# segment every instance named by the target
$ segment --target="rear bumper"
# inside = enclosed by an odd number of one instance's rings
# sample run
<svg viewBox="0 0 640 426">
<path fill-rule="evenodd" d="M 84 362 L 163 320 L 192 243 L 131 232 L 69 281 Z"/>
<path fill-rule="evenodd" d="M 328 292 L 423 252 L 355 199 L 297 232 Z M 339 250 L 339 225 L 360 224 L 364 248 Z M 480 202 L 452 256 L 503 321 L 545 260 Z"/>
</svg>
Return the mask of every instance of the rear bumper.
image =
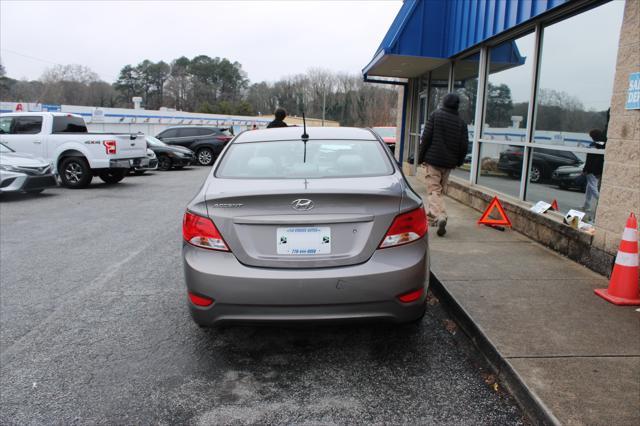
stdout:
<svg viewBox="0 0 640 426">
<path fill-rule="evenodd" d="M 344 267 L 313 269 L 281 269 L 249 267 L 240 263 L 233 254 L 200 249 L 187 244 L 183 245 L 184 271 L 187 291 L 214 299 L 213 305 L 203 308 L 189 303 L 192 316 L 198 324 L 211 325 L 223 322 L 322 322 L 375 319 L 400 323 L 415 320 L 424 314 L 429 265 L 427 241 L 421 240 L 401 247 L 377 250 L 369 260 L 362 264 Z M 425 293 L 417 301 L 405 304 L 398 301 L 397 296 L 424 287 Z"/>
<path fill-rule="evenodd" d="M 133 169 L 137 171 L 141 171 L 156 170 L 158 166 L 158 160 L 155 158 L 151 159 L 147 158 L 143 160 L 142 160 L 139 166 L 134 166 Z"/>
<path fill-rule="evenodd" d="M 142 157 L 140 158 L 114 159 L 110 159 L 108 168 L 127 168 L 127 169 L 131 168 L 140 167 L 142 163 L 146 160 L 146 157 Z"/>
</svg>

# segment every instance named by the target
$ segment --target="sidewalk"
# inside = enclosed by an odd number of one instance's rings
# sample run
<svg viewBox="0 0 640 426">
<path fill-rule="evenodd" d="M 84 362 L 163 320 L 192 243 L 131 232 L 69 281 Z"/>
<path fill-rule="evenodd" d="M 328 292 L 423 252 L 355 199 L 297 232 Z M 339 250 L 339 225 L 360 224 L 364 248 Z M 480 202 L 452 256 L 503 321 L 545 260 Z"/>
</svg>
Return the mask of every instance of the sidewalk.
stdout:
<svg viewBox="0 0 640 426">
<path fill-rule="evenodd" d="M 431 270 L 444 291 L 470 320 L 470 327 L 461 326 L 477 344 L 481 336 L 495 352 L 499 362 L 493 361 L 491 354 L 484 354 L 500 373 L 507 371 L 522 382 L 524 393 L 539 402 L 539 407 L 563 424 L 640 424 L 640 314 L 635 307 L 621 307 L 610 304 L 594 294 L 592 289 L 609 286 L 607 279 L 511 230 L 503 232 L 475 224 L 482 213 L 448 198 L 446 202 L 449 218 L 446 237 L 438 238 L 434 229 L 430 229 Z M 425 198 L 424 186 L 408 176 L 413 187 Z M 507 383 L 515 397 L 526 406 L 517 389 Z"/>
</svg>

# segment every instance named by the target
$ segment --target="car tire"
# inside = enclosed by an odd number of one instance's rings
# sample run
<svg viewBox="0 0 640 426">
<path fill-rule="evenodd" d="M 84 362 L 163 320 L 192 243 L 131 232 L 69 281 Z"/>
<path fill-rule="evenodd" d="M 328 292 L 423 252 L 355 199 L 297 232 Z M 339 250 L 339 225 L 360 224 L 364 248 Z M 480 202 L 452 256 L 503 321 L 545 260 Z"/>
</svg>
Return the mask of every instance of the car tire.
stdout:
<svg viewBox="0 0 640 426">
<path fill-rule="evenodd" d="M 108 184 L 115 184 L 121 181 L 125 177 L 127 170 L 125 169 L 109 169 L 106 171 L 100 172 L 99 176 L 101 180 Z"/>
<path fill-rule="evenodd" d="M 184 168 L 185 167 L 181 165 L 179 166 L 175 166 L 173 167 L 177 170 L 180 170 Z"/>
<path fill-rule="evenodd" d="M 171 159 L 166 155 L 161 155 L 159 156 L 158 157 L 158 170 L 165 171 L 167 171 L 171 169 L 172 165 Z"/>
<path fill-rule="evenodd" d="M 202 166 L 208 166 L 212 165 L 215 159 L 213 150 L 209 148 L 200 148 L 197 152 L 196 156 L 198 164 Z"/>
<path fill-rule="evenodd" d="M 543 180 L 543 170 L 541 166 L 536 164 L 533 164 L 531 168 L 529 176 L 531 184 L 532 183 L 541 183 Z"/>
<path fill-rule="evenodd" d="M 93 176 L 87 160 L 83 157 L 67 157 L 62 160 L 59 170 L 59 174 L 62 185 L 67 188 L 74 189 L 86 188 L 91 182 Z"/>
</svg>

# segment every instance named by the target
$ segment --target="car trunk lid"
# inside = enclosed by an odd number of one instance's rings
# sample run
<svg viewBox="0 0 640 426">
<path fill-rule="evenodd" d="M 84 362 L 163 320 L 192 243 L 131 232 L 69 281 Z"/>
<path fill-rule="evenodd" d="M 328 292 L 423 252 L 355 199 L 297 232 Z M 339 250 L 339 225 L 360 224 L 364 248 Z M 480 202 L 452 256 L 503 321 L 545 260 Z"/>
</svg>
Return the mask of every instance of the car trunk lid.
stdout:
<svg viewBox="0 0 640 426">
<path fill-rule="evenodd" d="M 250 266 L 280 268 L 314 268 L 344 266 L 365 262 L 375 251 L 399 210 L 403 191 L 401 179 L 396 175 L 378 177 L 322 179 L 214 179 L 207 190 L 207 204 L 208 214 L 239 261 Z"/>
</svg>

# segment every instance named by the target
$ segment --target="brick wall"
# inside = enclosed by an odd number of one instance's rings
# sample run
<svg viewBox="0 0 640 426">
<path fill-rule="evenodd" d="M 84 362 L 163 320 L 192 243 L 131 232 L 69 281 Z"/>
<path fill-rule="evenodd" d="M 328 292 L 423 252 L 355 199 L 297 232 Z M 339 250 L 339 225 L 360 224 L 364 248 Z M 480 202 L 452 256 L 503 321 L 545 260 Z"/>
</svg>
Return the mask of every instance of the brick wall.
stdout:
<svg viewBox="0 0 640 426">
<path fill-rule="evenodd" d="M 640 218 L 640 110 L 625 110 L 629 73 L 640 72 L 640 0 L 626 0 L 625 9 L 618 50 L 616 70 L 611 105 L 611 112 L 608 130 L 608 140 L 605 152 L 605 164 L 600 197 L 595 220 L 597 231 L 593 241 L 593 248 L 612 254 L 616 254 L 624 226 L 630 211 Z"/>
</svg>

